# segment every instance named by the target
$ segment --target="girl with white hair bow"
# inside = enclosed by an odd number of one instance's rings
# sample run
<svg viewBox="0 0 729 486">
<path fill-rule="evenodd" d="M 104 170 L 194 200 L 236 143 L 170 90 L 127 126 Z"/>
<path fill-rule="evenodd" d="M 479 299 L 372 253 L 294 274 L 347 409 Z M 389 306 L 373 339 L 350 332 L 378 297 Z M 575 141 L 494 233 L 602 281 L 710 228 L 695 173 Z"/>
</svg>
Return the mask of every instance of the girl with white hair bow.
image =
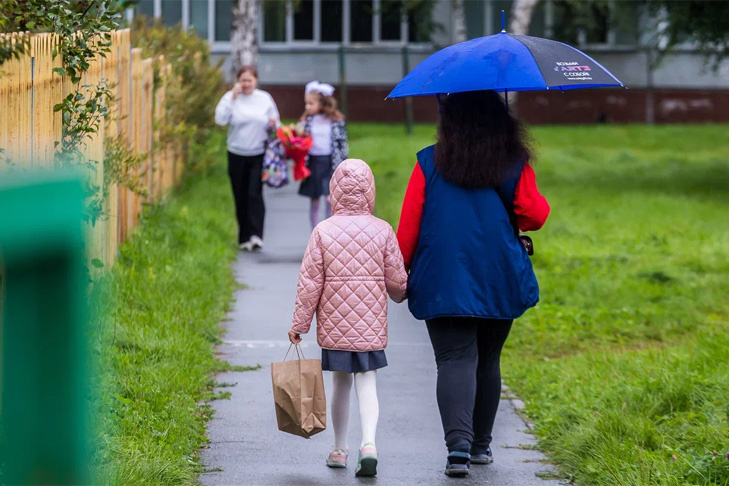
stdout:
<svg viewBox="0 0 729 486">
<path fill-rule="evenodd" d="M 311 136 L 313 141 L 307 162 L 307 166 L 311 171 L 311 175 L 301 183 L 299 194 L 311 199 L 310 214 L 312 229 L 320 222 L 320 201 L 323 196 L 325 200 L 325 214 L 327 218 L 333 214 L 329 197 L 329 183 L 334 170 L 340 163 L 348 157 L 348 149 L 347 134 L 344 116 L 337 108 L 337 102 L 334 96 L 335 88 L 329 84 L 312 81 L 305 86 L 305 111 L 301 118 L 304 131 Z"/>
</svg>

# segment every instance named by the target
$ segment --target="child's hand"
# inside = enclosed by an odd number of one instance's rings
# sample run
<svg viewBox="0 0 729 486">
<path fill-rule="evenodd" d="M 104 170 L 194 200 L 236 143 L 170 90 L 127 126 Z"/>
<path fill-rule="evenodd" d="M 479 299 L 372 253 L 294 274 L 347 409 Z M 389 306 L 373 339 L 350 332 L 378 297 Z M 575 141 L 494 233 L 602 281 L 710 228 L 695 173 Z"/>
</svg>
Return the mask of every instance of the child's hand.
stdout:
<svg viewBox="0 0 729 486">
<path fill-rule="evenodd" d="M 301 336 L 293 331 L 294 330 L 289 330 L 288 333 L 289 338 L 291 343 L 295 345 L 299 344 L 302 340 Z"/>
</svg>

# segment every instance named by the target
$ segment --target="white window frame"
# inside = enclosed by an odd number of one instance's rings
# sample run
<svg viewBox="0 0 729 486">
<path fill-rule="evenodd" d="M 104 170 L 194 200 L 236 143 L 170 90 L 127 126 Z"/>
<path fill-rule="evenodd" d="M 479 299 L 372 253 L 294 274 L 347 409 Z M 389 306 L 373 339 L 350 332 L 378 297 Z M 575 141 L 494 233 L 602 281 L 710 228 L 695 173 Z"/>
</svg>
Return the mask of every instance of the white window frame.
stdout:
<svg viewBox="0 0 729 486">
<path fill-rule="evenodd" d="M 356 0 L 342 0 L 342 42 L 327 42 L 321 41 L 321 0 L 314 0 L 313 35 L 313 40 L 294 40 L 293 3 L 289 0 L 286 5 L 285 41 L 264 41 L 265 31 L 265 10 L 260 4 L 258 36 L 259 46 L 268 49 L 291 49 L 302 48 L 308 50 L 313 48 L 328 50 L 339 48 L 340 45 L 367 48 L 400 48 L 406 45 L 416 48 L 425 48 L 431 45 L 431 42 L 409 43 L 409 24 L 407 15 L 403 14 L 401 18 L 401 40 L 381 40 L 381 17 L 380 10 L 381 0 L 373 0 L 372 42 L 362 42 L 352 43 L 351 38 L 351 2 Z M 208 10 L 208 31 L 207 39 L 211 47 L 211 51 L 215 53 L 229 52 L 231 48 L 230 41 L 215 41 L 215 14 L 216 0 L 207 0 Z M 191 24 L 190 14 L 191 0 L 180 0 L 182 9 L 181 24 L 187 30 Z M 153 0 L 154 18 L 162 18 L 162 0 Z M 131 22 L 134 17 L 134 11 L 131 7 L 127 12 L 127 20 Z M 492 0 L 485 0 L 490 7 Z"/>
<path fill-rule="evenodd" d="M 577 47 L 584 50 L 603 51 L 629 51 L 637 49 L 640 43 L 640 32 L 635 43 L 631 44 L 617 44 L 617 34 L 616 25 L 611 23 L 608 27 L 606 42 L 595 42 L 591 43 L 587 42 L 587 32 L 583 29 L 578 30 Z M 545 26 L 546 31 L 548 27 L 553 34 L 554 19 L 551 17 L 552 25 Z M 609 9 L 615 9 L 615 0 L 608 3 Z M 553 6 L 553 0 L 546 0 L 548 8 Z M 545 22 L 546 25 L 546 17 Z"/>
<path fill-rule="evenodd" d="M 321 41 L 321 0 L 314 0 L 314 31 L 313 40 L 294 40 L 293 21 L 294 12 L 291 2 L 287 3 L 286 30 L 285 41 L 265 41 L 265 12 L 261 11 L 259 29 L 259 45 L 264 48 L 294 48 L 298 47 L 311 48 L 336 48 L 342 45 L 348 46 L 353 45 L 365 47 L 401 47 L 407 44 L 413 46 L 422 46 L 429 45 L 429 43 L 408 43 L 409 31 L 408 19 L 406 15 L 401 15 L 401 40 L 381 40 L 381 29 L 380 0 L 373 0 L 373 6 L 374 12 L 372 26 L 372 42 L 351 42 L 351 26 L 350 22 L 351 12 L 351 2 L 356 0 L 343 0 L 342 13 L 342 42 L 327 42 Z"/>
</svg>

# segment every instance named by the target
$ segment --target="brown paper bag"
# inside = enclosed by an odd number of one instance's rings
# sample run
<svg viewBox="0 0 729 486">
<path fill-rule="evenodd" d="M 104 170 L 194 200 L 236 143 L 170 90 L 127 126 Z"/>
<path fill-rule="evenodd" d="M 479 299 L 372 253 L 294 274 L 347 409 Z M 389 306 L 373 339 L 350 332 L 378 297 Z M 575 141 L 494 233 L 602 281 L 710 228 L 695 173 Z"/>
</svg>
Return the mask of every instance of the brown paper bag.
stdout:
<svg viewBox="0 0 729 486">
<path fill-rule="evenodd" d="M 321 361 L 317 359 L 302 359 L 298 345 L 296 349 L 299 359 L 286 360 L 286 355 L 283 362 L 275 362 L 271 364 L 271 369 L 276 416 L 279 430 L 306 438 L 310 437 L 326 429 L 326 402 L 321 365 Z"/>
</svg>

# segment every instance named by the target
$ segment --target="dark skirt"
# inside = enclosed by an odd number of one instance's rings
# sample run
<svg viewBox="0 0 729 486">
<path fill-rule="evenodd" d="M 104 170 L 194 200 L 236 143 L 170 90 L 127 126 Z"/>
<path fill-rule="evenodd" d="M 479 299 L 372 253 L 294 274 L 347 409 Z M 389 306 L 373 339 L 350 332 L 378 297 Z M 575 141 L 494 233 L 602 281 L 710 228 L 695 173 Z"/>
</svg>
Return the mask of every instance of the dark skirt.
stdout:
<svg viewBox="0 0 729 486">
<path fill-rule="evenodd" d="M 314 199 L 330 195 L 329 186 L 332 174 L 332 159 L 330 154 L 325 156 L 309 156 L 307 167 L 311 170 L 311 175 L 302 182 L 299 189 L 299 194 Z"/>
<path fill-rule="evenodd" d="M 387 363 L 386 355 L 384 350 L 361 352 L 322 349 L 322 369 L 326 371 L 342 371 L 350 373 L 354 373 L 370 371 L 386 367 Z"/>
</svg>

